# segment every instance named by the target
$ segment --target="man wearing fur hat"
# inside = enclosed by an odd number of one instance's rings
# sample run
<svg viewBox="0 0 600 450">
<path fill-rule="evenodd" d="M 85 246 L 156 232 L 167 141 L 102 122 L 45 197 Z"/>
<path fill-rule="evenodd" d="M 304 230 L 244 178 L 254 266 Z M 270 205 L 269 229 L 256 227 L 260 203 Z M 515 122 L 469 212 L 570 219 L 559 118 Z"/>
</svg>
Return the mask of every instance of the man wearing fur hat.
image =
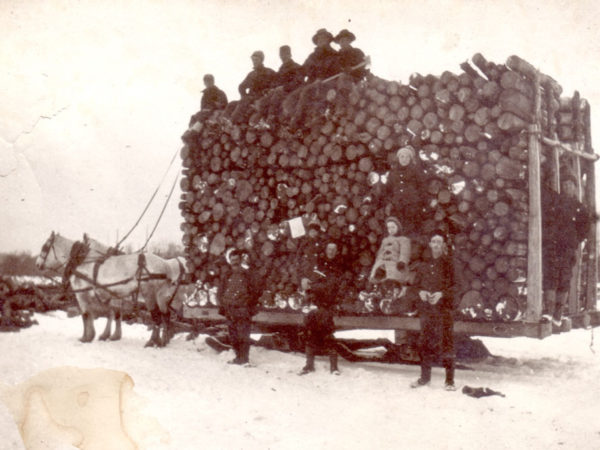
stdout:
<svg viewBox="0 0 600 450">
<path fill-rule="evenodd" d="M 592 218 L 586 206 L 577 199 L 577 186 L 576 179 L 570 172 L 563 172 L 560 177 L 561 193 L 556 193 L 547 184 L 552 176 L 544 176 L 546 184 L 542 186 L 541 196 L 542 202 L 542 253 L 543 271 L 544 313 L 551 317 L 556 327 L 561 325 L 563 310 L 566 305 L 576 257 L 576 253 L 580 244 L 587 236 L 592 222 Z"/>
</svg>

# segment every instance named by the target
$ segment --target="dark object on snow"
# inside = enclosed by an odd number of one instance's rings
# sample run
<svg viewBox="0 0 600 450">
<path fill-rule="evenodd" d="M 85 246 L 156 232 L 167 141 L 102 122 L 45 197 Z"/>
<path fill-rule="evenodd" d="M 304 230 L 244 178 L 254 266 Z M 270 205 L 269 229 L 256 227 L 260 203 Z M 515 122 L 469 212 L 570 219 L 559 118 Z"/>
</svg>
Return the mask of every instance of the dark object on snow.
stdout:
<svg viewBox="0 0 600 450">
<path fill-rule="evenodd" d="M 463 394 L 476 398 L 479 398 L 487 396 L 497 395 L 502 397 L 506 397 L 503 393 L 491 389 L 486 387 L 476 387 L 476 388 L 465 385 L 462 390 Z"/>
<path fill-rule="evenodd" d="M 227 343 L 216 337 L 210 336 L 208 336 L 205 340 L 206 344 L 215 350 L 220 353 L 220 352 L 232 349 L 232 347 L 227 341 Z"/>
</svg>

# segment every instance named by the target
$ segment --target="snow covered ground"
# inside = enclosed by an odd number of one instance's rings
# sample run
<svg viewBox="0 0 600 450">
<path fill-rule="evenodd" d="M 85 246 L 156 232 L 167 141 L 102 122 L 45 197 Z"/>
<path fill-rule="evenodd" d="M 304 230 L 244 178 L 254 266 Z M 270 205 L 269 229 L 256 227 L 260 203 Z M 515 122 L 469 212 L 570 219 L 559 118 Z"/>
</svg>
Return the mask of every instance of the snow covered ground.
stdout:
<svg viewBox="0 0 600 450">
<path fill-rule="evenodd" d="M 256 366 L 247 368 L 225 364 L 233 355 L 229 352 L 218 354 L 206 345 L 203 336 L 188 342 L 185 334 L 177 335 L 167 349 L 142 348 L 149 335 L 144 325 L 125 325 L 123 341 L 80 344 L 81 319 L 56 312 L 36 317 L 40 324 L 20 332 L 0 334 L 0 448 L 84 448 L 89 449 L 132 448 L 155 449 L 356 449 L 436 448 L 459 449 L 599 449 L 600 441 L 600 331 L 578 330 L 540 340 L 482 338 L 491 353 L 503 358 L 468 365 L 471 370 L 457 370 L 458 392 L 446 392 L 443 388 L 443 369 L 435 367 L 431 386 L 413 390 L 407 385 L 418 376 L 419 366 L 341 362 L 341 376 L 330 375 L 325 357 L 318 358 L 316 373 L 300 377 L 295 374 L 304 364 L 303 354 L 286 354 L 252 346 L 251 359 Z M 489 387 L 506 395 L 476 399 L 461 393 L 460 386 Z M 98 320 L 95 328 L 103 328 L 103 320 Z M 25 446 L 19 428 L 28 442 Z"/>
</svg>

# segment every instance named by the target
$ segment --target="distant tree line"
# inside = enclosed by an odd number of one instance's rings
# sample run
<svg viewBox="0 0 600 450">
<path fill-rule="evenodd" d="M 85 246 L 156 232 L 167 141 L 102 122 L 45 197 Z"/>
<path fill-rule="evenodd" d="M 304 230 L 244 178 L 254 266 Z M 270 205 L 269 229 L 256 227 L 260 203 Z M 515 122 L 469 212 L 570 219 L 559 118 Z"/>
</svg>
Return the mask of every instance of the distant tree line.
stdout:
<svg viewBox="0 0 600 450">
<path fill-rule="evenodd" d="M 41 275 L 42 273 L 35 266 L 36 257 L 26 252 L 15 253 L 0 253 L 0 275 Z"/>
</svg>

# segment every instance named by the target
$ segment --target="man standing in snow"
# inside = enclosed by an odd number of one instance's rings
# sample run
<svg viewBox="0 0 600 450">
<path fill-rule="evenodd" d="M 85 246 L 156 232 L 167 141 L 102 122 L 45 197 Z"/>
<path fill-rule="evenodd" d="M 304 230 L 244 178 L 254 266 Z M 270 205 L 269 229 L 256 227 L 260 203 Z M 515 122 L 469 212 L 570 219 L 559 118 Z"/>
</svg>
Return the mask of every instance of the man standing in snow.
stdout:
<svg viewBox="0 0 600 450">
<path fill-rule="evenodd" d="M 340 279 L 337 267 L 337 244 L 329 242 L 325 250 L 325 256 L 315 269 L 311 277 L 303 280 L 303 284 L 308 290 L 311 303 L 317 307 L 306 314 L 304 323 L 306 343 L 305 347 L 306 363 L 299 375 L 304 375 L 315 371 L 314 361 L 316 353 L 325 353 L 329 355 L 331 374 L 340 375 L 338 367 L 338 357 L 334 333 L 335 329 L 334 320 L 335 310 Z"/>
<path fill-rule="evenodd" d="M 543 271 L 544 313 L 552 317 L 553 323 L 557 326 L 561 326 L 563 310 L 566 305 L 578 247 L 587 236 L 592 222 L 592 218 L 586 206 L 578 201 L 576 178 L 571 174 L 567 172 L 561 174 L 561 193 L 556 193 L 547 184 L 542 187 L 541 195 L 542 203 L 542 249 Z M 550 180 L 552 176 L 545 176 L 546 181 Z"/>
<path fill-rule="evenodd" d="M 411 384 L 412 389 L 430 384 L 432 364 L 435 358 L 441 356 L 446 375 L 445 382 L 445 389 L 451 391 L 456 390 L 454 382 L 454 347 L 453 324 L 453 269 L 451 261 L 447 254 L 447 247 L 442 232 L 435 231 L 430 237 L 429 245 L 430 251 L 430 256 L 419 263 L 416 268 L 416 274 L 414 283 L 418 290 L 420 300 L 419 305 L 420 328 L 419 345 L 419 351 L 421 362 L 421 377 Z"/>
<path fill-rule="evenodd" d="M 219 313 L 227 317 L 230 341 L 235 353 L 235 359 L 228 362 L 232 364 L 244 365 L 249 363 L 249 359 L 251 324 L 251 317 L 257 313 L 257 300 L 260 294 L 256 281 L 252 279 L 251 274 L 242 265 L 242 252 L 234 249 L 229 256 L 231 271 L 223 276 L 218 290 L 219 300 Z"/>
</svg>

